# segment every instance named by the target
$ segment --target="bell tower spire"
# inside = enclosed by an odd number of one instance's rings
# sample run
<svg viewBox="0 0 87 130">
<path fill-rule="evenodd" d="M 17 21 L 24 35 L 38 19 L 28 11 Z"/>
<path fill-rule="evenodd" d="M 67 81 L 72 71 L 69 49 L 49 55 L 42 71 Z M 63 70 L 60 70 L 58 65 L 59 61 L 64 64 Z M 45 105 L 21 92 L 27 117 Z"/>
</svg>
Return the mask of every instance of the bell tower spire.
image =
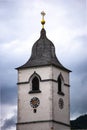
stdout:
<svg viewBox="0 0 87 130">
<path fill-rule="evenodd" d="M 18 106 L 17 125 L 17 129 L 15 130 L 70 130 L 70 106 L 69 108 L 70 100 L 70 94 L 69 90 L 70 90 L 69 78 L 69 74 L 70 70 L 69 70 L 62 65 L 59 61 L 56 55 L 55 48 L 54 44 L 47 38 L 45 28 L 44 30 L 45 19 L 44 21 L 45 12 L 43 11 L 41 12 L 42 18 L 41 22 L 42 26 L 42 27 L 39 39 L 33 44 L 31 55 L 27 62 L 23 65 L 17 68 L 18 74 L 18 84 L 17 82 L 18 88 Z"/>
</svg>

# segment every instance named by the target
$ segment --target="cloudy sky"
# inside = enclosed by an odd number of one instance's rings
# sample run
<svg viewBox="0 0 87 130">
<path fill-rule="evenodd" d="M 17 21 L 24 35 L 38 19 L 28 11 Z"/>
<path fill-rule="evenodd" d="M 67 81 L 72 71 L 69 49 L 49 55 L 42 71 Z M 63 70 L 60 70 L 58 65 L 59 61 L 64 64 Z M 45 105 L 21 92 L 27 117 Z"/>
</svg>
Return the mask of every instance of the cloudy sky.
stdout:
<svg viewBox="0 0 87 130">
<path fill-rule="evenodd" d="M 41 28 L 41 23 L 40 25 L 41 17 L 40 13 L 43 9 L 46 13 L 45 19 L 46 21 L 45 28 L 47 33 L 47 37 L 54 43 L 56 49 L 56 53 L 58 58 L 63 65 L 71 70 L 72 70 L 72 72 L 70 76 L 70 82 L 71 86 L 70 90 L 71 106 L 71 119 L 73 119 L 82 114 L 83 114 L 87 113 L 87 48 L 86 19 L 87 15 L 86 13 L 87 9 L 87 5 L 86 0 L 31 0 L 0 0 L 0 77 L 1 99 L 1 115 L 0 119 L 2 123 L 0 125 L 2 126 L 2 130 L 15 130 L 15 126 L 17 111 L 17 71 L 13 68 L 15 68 L 25 63 L 28 59 L 30 57 L 31 51 L 32 46 L 39 37 Z"/>
</svg>

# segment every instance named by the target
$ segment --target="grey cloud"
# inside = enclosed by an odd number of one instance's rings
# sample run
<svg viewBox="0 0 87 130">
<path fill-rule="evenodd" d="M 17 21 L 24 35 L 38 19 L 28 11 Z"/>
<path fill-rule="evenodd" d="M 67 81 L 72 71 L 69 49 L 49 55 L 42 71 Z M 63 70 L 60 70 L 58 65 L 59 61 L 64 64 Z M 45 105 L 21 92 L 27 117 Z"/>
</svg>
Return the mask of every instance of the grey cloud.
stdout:
<svg viewBox="0 0 87 130">
<path fill-rule="evenodd" d="M 60 21 L 63 22 L 63 24 L 68 28 L 72 28 L 70 29 L 75 30 L 77 28 L 81 28 L 82 30 L 82 27 L 86 25 L 86 1 L 84 0 L 85 1 L 79 0 L 65 0 L 67 1 L 63 0 L 59 0 L 55 2 L 57 4 L 55 6 L 61 5 L 58 7 L 60 7 L 65 10 L 66 16 L 67 17 L 62 16 L 64 17 L 64 21 Z"/>
<path fill-rule="evenodd" d="M 71 44 L 70 42 L 71 46 L 69 47 L 71 47 L 67 54 L 67 56 L 66 63 L 67 61 L 70 66 L 71 66 L 72 70 L 73 71 L 77 73 L 83 73 L 87 71 L 87 50 L 86 52 L 87 46 L 87 37 L 84 33 L 84 36 L 83 33 L 80 37 L 80 35 L 78 35 L 73 39 L 72 40 Z M 69 56 L 68 54 L 69 52 Z"/>
<path fill-rule="evenodd" d="M 84 114 L 82 113 L 87 113 L 87 73 L 86 69 L 87 71 L 86 67 L 83 71 L 84 72 L 80 71 L 76 73 L 75 71 L 72 75 L 71 73 L 72 76 L 71 77 L 72 81 L 71 79 L 71 89 L 70 87 L 71 93 L 71 104 L 70 102 L 71 106 L 71 115 L 76 114 L 74 113 Z M 73 70 L 76 71 L 78 70 Z"/>
<path fill-rule="evenodd" d="M 83 48 L 85 46 L 87 49 L 87 35 L 85 34 L 83 34 L 81 35 L 76 36 L 73 40 L 73 42 L 76 42 L 82 45 Z M 82 33 L 85 33 L 85 29 L 84 32 Z"/>
<path fill-rule="evenodd" d="M 12 88 L 7 87 L 3 87 L 2 85 L 1 92 L 1 103 L 3 104 L 7 104 L 12 105 L 17 104 L 17 86 L 13 86 Z"/>
<path fill-rule="evenodd" d="M 74 5 L 71 4 L 67 11 L 69 11 L 69 13 L 67 13 L 67 17 L 66 18 L 68 17 L 69 18 L 69 22 L 66 23 L 66 26 L 69 27 L 74 31 L 75 29 L 79 29 L 80 31 L 84 28 L 83 27 L 85 28 L 86 22 L 86 18 L 85 20 L 86 16 L 86 11 L 84 6 L 83 3 L 76 3 L 78 4 L 74 3 Z M 82 5 L 82 9 L 81 7 Z"/>
<path fill-rule="evenodd" d="M 87 35 L 83 35 L 79 37 L 79 41 L 80 40 L 84 43 L 83 46 L 84 44 L 87 48 L 87 43 L 86 45 L 87 41 Z"/>
<path fill-rule="evenodd" d="M 85 35 L 81 35 L 83 36 L 78 36 L 74 38 L 73 42 L 73 46 L 76 45 L 81 48 L 76 48 L 78 49 L 74 52 L 72 52 L 72 56 L 73 58 L 71 62 L 71 66 L 73 73 L 72 71 L 71 78 L 71 89 L 70 87 L 71 91 L 71 115 L 76 114 L 74 113 L 81 114 L 87 113 L 87 50 L 86 52 L 87 46 L 87 36 Z"/>
<path fill-rule="evenodd" d="M 0 39 L 0 44 L 5 43 L 7 43 L 13 40 L 18 39 L 22 39 L 22 40 L 26 38 L 27 39 L 31 33 L 29 35 L 29 31 L 28 31 L 30 28 L 31 32 L 32 32 L 31 26 L 30 26 L 29 22 L 33 23 L 32 22 L 32 17 L 31 19 L 32 14 L 30 12 L 28 16 L 28 11 L 29 13 L 31 9 L 29 8 L 33 8 L 32 2 L 30 5 L 30 2 L 26 0 L 25 1 L 21 0 L 15 1 L 17 0 L 3 0 L 5 1 L 0 1 L 0 27 L 1 32 Z M 26 3 L 23 3 L 24 2 Z"/>
<path fill-rule="evenodd" d="M 0 1 L 0 28 L 1 32 L 0 39 L 0 43 L 8 42 L 12 40 L 14 38 L 15 40 L 16 37 L 14 35 L 14 31 L 12 31 L 12 29 L 15 25 L 15 22 L 17 18 L 17 16 L 16 15 L 18 14 L 16 14 L 17 10 L 14 0 L 10 1 L 12 0 L 5 0 L 3 1 L 4 0 Z"/>
<path fill-rule="evenodd" d="M 75 40 L 75 44 L 81 45 L 79 46 L 81 47 L 76 49 L 78 49 L 76 53 L 75 51 L 76 54 L 73 54 L 77 56 L 73 57 L 73 63 L 74 61 L 73 65 L 73 69 L 77 72 L 75 73 L 78 73 L 82 75 L 82 73 L 86 73 L 87 71 L 87 50 L 86 52 L 87 44 L 87 36 L 83 35 L 84 36 L 77 37 Z M 80 50 L 79 51 L 79 49 L 80 49 Z"/>
<path fill-rule="evenodd" d="M 5 86 L 5 88 L 9 86 L 11 89 L 11 87 L 16 85 L 17 81 L 17 70 L 14 69 L 16 68 L 20 65 L 24 63 L 22 63 L 23 61 L 22 60 L 24 59 L 22 55 L 21 59 L 20 56 L 17 56 L 16 52 L 13 52 L 14 47 L 9 49 L 4 49 L 7 47 L 2 48 L 1 46 L 2 50 L 1 48 L 0 59 L 0 87 L 4 88 Z"/>
<path fill-rule="evenodd" d="M 15 115 L 9 119 L 5 119 L 3 126 L 2 125 L 1 130 L 6 130 L 16 126 L 16 115 Z"/>
<path fill-rule="evenodd" d="M 75 113 L 84 114 L 82 113 L 87 113 L 87 97 L 86 99 L 87 96 L 86 91 L 87 91 L 86 87 L 82 86 L 83 87 L 80 92 L 78 89 L 75 93 L 75 94 L 72 95 L 75 97 L 72 97 L 71 108 L 71 115 L 73 115 Z M 75 87 L 74 88 L 75 90 Z M 76 93 L 77 93 L 77 94 L 76 95 Z"/>
<path fill-rule="evenodd" d="M 12 86 L 16 86 L 17 80 L 16 69 L 15 71 L 10 68 L 8 68 L 10 69 L 5 71 L 4 69 L 2 73 L 2 69 L 0 75 L 0 81 L 1 79 L 0 83 L 0 87 L 3 89 L 4 88 L 9 88 L 7 87 L 12 88 L 14 87 Z"/>
<path fill-rule="evenodd" d="M 83 85 L 87 87 L 87 70 L 86 72 L 83 76 L 81 81 Z"/>
<path fill-rule="evenodd" d="M 82 61 L 78 61 L 80 62 L 73 65 L 73 69 L 74 73 L 80 75 L 78 76 L 83 76 L 84 73 L 87 73 L 87 61 L 86 60 L 87 58 L 85 57 L 86 58 Z M 79 56 L 79 58 L 80 58 L 80 57 Z"/>
</svg>

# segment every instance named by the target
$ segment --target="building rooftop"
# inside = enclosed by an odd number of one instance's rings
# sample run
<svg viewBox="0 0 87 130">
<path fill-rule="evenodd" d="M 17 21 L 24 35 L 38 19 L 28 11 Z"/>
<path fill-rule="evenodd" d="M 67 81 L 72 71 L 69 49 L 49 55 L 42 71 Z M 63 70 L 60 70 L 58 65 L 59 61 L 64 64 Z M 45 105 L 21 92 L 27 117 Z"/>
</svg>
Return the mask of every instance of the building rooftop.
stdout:
<svg viewBox="0 0 87 130">
<path fill-rule="evenodd" d="M 62 69 L 69 72 L 71 71 L 69 70 L 62 65 L 57 58 L 55 52 L 55 47 L 53 43 L 47 38 L 45 29 L 44 28 L 45 20 L 44 22 L 44 17 L 45 13 L 44 12 L 40 13 L 43 15 L 41 23 L 42 24 L 42 28 L 40 33 L 40 37 L 34 44 L 32 48 L 32 52 L 30 57 L 28 61 L 23 65 L 17 68 L 17 69 L 21 69 L 35 67 L 45 66 L 52 65 Z"/>
<path fill-rule="evenodd" d="M 59 62 L 59 61 L 56 56 L 55 51 L 55 47 L 53 43 L 47 38 L 45 29 L 43 27 L 41 31 L 40 37 L 35 43 L 32 48 L 32 51 L 30 59 L 23 65 L 17 68 L 18 69 L 28 68 L 32 67 L 45 66 L 49 65 L 53 65 L 67 71 L 71 71 L 67 69 Z"/>
</svg>

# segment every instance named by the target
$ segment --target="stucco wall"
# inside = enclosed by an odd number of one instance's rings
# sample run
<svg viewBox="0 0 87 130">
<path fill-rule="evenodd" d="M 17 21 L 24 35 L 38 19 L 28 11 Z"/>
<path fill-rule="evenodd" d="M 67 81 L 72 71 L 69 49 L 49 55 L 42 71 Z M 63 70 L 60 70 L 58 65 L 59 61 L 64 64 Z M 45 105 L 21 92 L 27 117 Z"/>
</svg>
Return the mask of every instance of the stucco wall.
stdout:
<svg viewBox="0 0 87 130">
<path fill-rule="evenodd" d="M 54 116 L 53 114 L 54 120 L 55 120 L 68 124 L 70 124 L 70 92 L 69 91 L 70 87 L 65 85 L 64 84 L 70 85 L 69 84 L 69 73 L 61 70 L 54 67 L 53 68 L 53 72 L 52 70 L 53 74 L 53 79 L 57 80 L 59 74 L 61 73 L 64 79 L 64 83 L 63 82 L 62 90 L 64 94 L 64 97 L 63 95 L 59 95 L 57 92 L 58 92 L 58 84 L 55 82 L 54 81 L 52 86 L 53 88 L 53 92 L 52 90 L 53 94 L 53 106 Z M 64 102 L 64 106 L 62 110 L 61 108 L 60 110 L 58 102 L 60 98 L 62 98 Z"/>
<path fill-rule="evenodd" d="M 22 124 L 17 126 L 17 130 L 51 130 L 51 126 L 52 128 L 51 123 L 37 123 L 39 124 L 35 123 L 33 124 L 24 124 L 26 125 Z"/>
<path fill-rule="evenodd" d="M 43 123 L 40 123 L 36 124 L 38 123 L 30 124 L 25 124 L 17 125 L 17 130 L 70 130 L 70 128 L 69 127 L 58 124 L 49 122 L 45 123 L 47 122 Z"/>
<path fill-rule="evenodd" d="M 48 120 L 52 119 L 52 113 L 51 111 L 52 105 L 50 100 L 52 99 L 51 90 L 52 92 L 51 87 L 51 82 L 40 82 L 40 87 L 41 93 L 28 94 L 31 89 L 31 84 L 30 82 L 26 84 L 19 84 L 18 87 L 18 102 L 19 106 L 18 104 L 19 109 L 18 116 L 18 122 L 24 122 L 35 121 L 44 120 Z M 35 72 L 39 75 L 40 75 L 41 79 L 43 80 L 51 78 L 51 72 L 50 67 L 45 68 L 44 66 L 44 68 L 34 69 L 27 69 L 26 71 L 26 69 L 19 72 L 19 78 L 18 76 L 19 82 L 28 82 L 31 75 Z M 38 108 L 37 109 L 37 113 L 33 113 L 33 109 L 30 105 L 30 99 L 34 97 L 38 97 L 40 101 L 40 104 Z"/>
<path fill-rule="evenodd" d="M 53 120 L 64 123 L 69 124 L 70 114 L 69 108 L 70 110 L 69 101 L 69 87 L 65 85 L 63 85 L 63 91 L 65 95 L 63 96 L 62 96 L 57 93 L 58 91 L 58 83 L 56 82 L 58 78 L 58 75 L 61 73 L 64 79 L 64 83 L 68 85 L 69 85 L 69 76 L 68 72 L 62 71 L 62 70 L 52 66 L 48 66 L 46 67 L 42 67 L 27 69 L 19 70 L 18 73 L 18 121 L 16 121 L 22 125 L 17 125 L 17 130 L 22 130 L 26 129 L 27 130 L 50 130 L 51 127 L 54 126 L 54 130 L 70 130 L 70 128 L 64 125 L 60 125 L 57 123 L 49 123 L 51 122 L 45 123 L 39 123 L 39 121 L 43 121 L 48 120 L 48 121 Z M 40 77 L 40 87 L 41 93 L 34 93 L 30 94 L 29 92 L 31 91 L 32 86 L 31 82 L 32 78 L 31 76 L 35 73 L 38 74 Z M 35 97 L 39 98 L 40 102 L 39 108 L 38 106 L 37 108 L 37 112 L 35 113 L 34 114 L 33 109 L 30 105 L 30 100 L 34 97 Z M 64 108 L 61 110 L 59 109 L 58 102 L 59 98 L 62 98 L 64 101 Z M 34 124 L 29 124 L 27 123 L 32 122 L 34 121 L 38 121 L 38 125 Z M 53 80 L 48 80 L 51 79 Z M 21 123 L 26 123 L 24 124 Z"/>
</svg>

